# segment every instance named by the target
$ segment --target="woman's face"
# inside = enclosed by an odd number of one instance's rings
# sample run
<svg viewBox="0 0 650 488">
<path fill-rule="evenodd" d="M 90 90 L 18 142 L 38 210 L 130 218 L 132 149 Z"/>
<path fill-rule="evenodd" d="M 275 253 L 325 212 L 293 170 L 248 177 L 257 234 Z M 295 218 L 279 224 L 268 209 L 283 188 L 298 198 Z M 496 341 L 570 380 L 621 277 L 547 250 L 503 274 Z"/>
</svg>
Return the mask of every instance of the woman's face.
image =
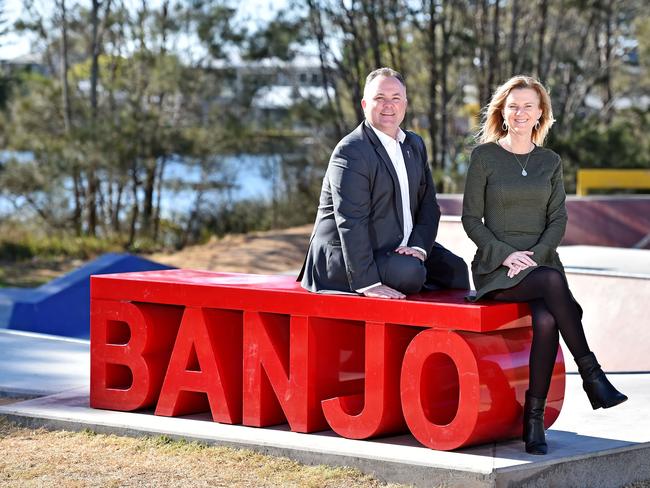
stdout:
<svg viewBox="0 0 650 488">
<path fill-rule="evenodd" d="M 542 115 L 539 96 L 535 90 L 531 88 L 518 88 L 510 91 L 506 99 L 502 114 L 510 131 L 514 131 L 518 135 L 530 135 L 535 124 Z"/>
</svg>

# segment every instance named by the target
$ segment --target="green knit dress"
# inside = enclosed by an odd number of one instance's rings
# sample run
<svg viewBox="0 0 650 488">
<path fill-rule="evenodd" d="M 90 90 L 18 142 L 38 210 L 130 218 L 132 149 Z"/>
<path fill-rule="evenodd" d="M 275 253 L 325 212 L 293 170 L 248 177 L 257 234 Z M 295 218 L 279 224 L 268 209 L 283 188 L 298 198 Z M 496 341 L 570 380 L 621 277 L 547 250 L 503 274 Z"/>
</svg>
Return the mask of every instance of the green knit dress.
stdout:
<svg viewBox="0 0 650 488">
<path fill-rule="evenodd" d="M 534 148 L 525 167 L 527 175 L 523 177 L 521 164 L 525 164 L 528 154 L 518 155 L 519 163 L 513 154 L 495 143 L 486 143 L 476 147 L 472 152 L 468 169 L 463 204 L 462 224 L 466 232 L 478 248 L 471 265 L 476 293 L 470 300 L 478 300 L 490 291 L 511 288 L 523 280 L 536 266 L 525 269 L 512 278 L 507 277 L 508 268 L 501 263 L 514 251 L 529 250 L 535 252 L 531 257 L 538 265 L 556 269 L 564 274 L 564 270 L 556 250 L 564 235 L 567 221 L 567 215 L 560 157 L 551 150 L 540 147 Z"/>
</svg>

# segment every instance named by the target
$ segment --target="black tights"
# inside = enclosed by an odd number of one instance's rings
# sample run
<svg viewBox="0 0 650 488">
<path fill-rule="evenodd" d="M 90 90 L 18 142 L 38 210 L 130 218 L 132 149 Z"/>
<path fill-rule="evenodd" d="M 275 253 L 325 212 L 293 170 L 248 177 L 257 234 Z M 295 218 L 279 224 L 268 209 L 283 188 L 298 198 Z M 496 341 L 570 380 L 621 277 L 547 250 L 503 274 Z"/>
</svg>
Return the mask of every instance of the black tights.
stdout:
<svg viewBox="0 0 650 488">
<path fill-rule="evenodd" d="M 569 290 L 566 278 L 557 270 L 546 267 L 539 267 L 528 274 L 520 283 L 509 289 L 498 290 L 488 293 L 485 297 L 501 301 L 528 302 L 532 313 L 533 336 L 530 357 L 530 374 L 529 391 L 532 396 L 543 398 L 547 396 L 558 347 L 560 332 L 571 353 L 575 359 L 585 356 L 590 352 L 583 329 L 580 311 Z"/>
</svg>

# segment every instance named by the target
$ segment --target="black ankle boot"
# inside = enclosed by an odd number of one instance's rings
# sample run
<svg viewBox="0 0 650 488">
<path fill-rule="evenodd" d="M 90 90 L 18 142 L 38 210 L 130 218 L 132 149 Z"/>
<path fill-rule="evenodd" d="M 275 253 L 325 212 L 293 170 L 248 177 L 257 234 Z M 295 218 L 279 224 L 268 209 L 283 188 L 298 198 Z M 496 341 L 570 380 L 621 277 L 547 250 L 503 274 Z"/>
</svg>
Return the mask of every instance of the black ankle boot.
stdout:
<svg viewBox="0 0 650 488">
<path fill-rule="evenodd" d="M 545 440 L 544 423 L 544 414 L 546 403 L 546 398 L 538 398 L 531 395 L 527 390 L 525 398 L 523 426 L 523 440 L 525 443 L 525 449 L 527 453 L 537 455 L 543 455 L 547 454 L 548 448 Z"/>
<path fill-rule="evenodd" d="M 593 353 L 589 354 L 580 358 L 576 359 L 580 374 L 583 380 L 583 387 L 594 410 L 600 408 L 610 408 L 625 401 L 629 398 L 618 391 L 608 380 L 597 361 Z"/>
</svg>

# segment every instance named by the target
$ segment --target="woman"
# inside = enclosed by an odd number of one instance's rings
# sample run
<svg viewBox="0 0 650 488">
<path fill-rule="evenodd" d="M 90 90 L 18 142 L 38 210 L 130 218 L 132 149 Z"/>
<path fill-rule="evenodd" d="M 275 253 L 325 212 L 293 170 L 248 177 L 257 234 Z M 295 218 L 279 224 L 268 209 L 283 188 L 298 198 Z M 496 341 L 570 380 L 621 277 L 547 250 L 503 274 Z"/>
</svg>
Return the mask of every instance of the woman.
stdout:
<svg viewBox="0 0 650 488">
<path fill-rule="evenodd" d="M 530 305 L 533 327 L 530 361 L 529 388 L 525 397 L 523 436 L 527 453 L 547 454 L 543 420 L 546 400 L 561 334 L 576 362 L 583 380 L 583 387 L 594 409 L 612 407 L 628 399 L 611 385 L 588 346 L 581 321 L 582 311 L 570 292 L 562 265 L 556 251 L 564 234 L 567 220 L 561 161 L 557 154 L 541 146 L 554 120 L 549 95 L 538 80 L 526 76 L 515 76 L 496 90 L 487 108 L 484 121 L 479 134 L 479 145 L 472 152 L 466 180 L 462 220 L 465 231 L 479 248 L 471 265 L 477 294 L 472 300 L 483 298 L 503 301 L 526 302 Z"/>
</svg>

